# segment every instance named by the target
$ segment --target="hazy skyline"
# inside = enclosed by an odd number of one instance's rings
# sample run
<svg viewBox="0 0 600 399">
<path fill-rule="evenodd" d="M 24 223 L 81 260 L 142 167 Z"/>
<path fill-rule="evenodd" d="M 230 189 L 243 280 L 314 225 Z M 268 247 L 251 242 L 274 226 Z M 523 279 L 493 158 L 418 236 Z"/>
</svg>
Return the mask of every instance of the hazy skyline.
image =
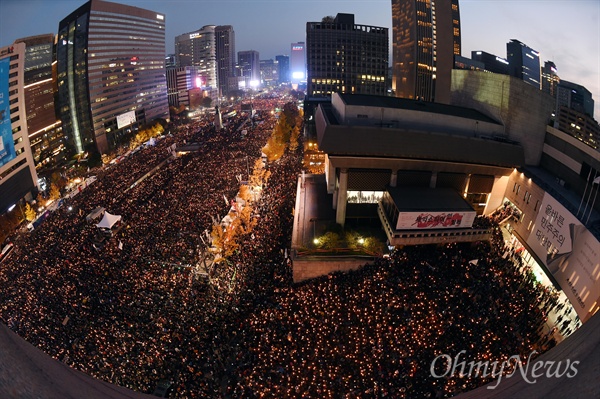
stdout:
<svg viewBox="0 0 600 399">
<path fill-rule="evenodd" d="M 595 120 L 600 118 L 600 0 L 463 0 L 459 2 L 461 18 L 462 55 L 470 58 L 471 51 L 481 50 L 506 58 L 506 43 L 515 38 L 540 52 L 541 63 L 550 59 L 556 64 L 560 78 L 583 85 L 591 92 L 595 102 Z M 257 50 L 261 59 L 274 59 L 276 55 L 289 55 L 291 43 L 305 41 L 306 22 L 320 21 L 324 16 L 346 13 L 355 14 L 355 24 L 385 27 L 390 30 L 390 46 L 392 25 L 391 0 L 350 1 L 346 0 L 171 0 L 121 0 L 114 2 L 131 5 L 165 14 L 166 24 L 166 52 L 173 53 L 175 36 L 196 30 L 206 25 L 232 25 L 236 36 L 236 51 Z M 9 45 L 19 38 L 57 32 L 59 21 L 87 1 L 83 0 L 0 0 L 0 46 Z"/>
</svg>

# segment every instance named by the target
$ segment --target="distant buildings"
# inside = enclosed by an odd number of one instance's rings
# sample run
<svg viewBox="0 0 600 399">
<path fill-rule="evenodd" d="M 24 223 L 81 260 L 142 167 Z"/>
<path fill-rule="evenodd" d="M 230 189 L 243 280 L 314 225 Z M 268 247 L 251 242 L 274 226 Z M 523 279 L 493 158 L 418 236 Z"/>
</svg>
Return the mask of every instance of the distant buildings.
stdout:
<svg viewBox="0 0 600 399">
<path fill-rule="evenodd" d="M 489 72 L 507 75 L 509 74 L 509 65 L 508 61 L 504 58 L 482 51 L 472 51 L 471 56 L 472 60 L 484 63 L 484 69 Z"/>
<path fill-rule="evenodd" d="M 544 65 L 541 69 L 542 76 L 541 85 L 542 91 L 547 93 L 556 98 L 557 92 L 557 87 L 560 82 L 556 65 L 551 61 L 545 61 Z"/>
<path fill-rule="evenodd" d="M 0 48 L 0 214 L 12 209 L 24 198 L 30 200 L 38 184 L 37 176 L 28 136 L 28 132 L 24 81 L 26 56 L 25 55 L 25 45 L 23 42 Z"/>
<path fill-rule="evenodd" d="M 393 74 L 392 89 L 397 97 L 439 102 L 448 104 L 450 100 L 451 71 L 454 65 L 454 55 L 461 55 L 461 44 L 460 17 L 458 0 L 392 0 L 393 50 Z"/>
<path fill-rule="evenodd" d="M 257 87 L 260 83 L 260 67 L 259 52 L 254 50 L 248 50 L 244 51 L 238 51 L 238 65 L 239 69 L 240 77 L 243 77 L 243 85 L 248 88 L 249 87 Z"/>
<path fill-rule="evenodd" d="M 286 55 L 276 55 L 276 59 L 278 70 L 278 83 L 282 84 L 283 83 L 290 83 L 290 57 Z"/>
<path fill-rule="evenodd" d="M 387 28 L 355 24 L 354 15 L 338 13 L 335 18 L 325 18 L 320 22 L 308 22 L 306 30 L 307 74 L 307 97 L 330 97 L 332 93 L 347 93 L 385 95 L 387 91 L 386 77 L 389 60 L 389 41 Z"/>
<path fill-rule="evenodd" d="M 539 53 L 518 40 L 513 39 L 507 43 L 507 59 L 509 63 L 509 74 L 514 77 L 521 79 L 528 84 L 541 89 L 541 79 L 540 60 Z"/>
<path fill-rule="evenodd" d="M 275 86 L 278 81 L 278 69 L 276 61 L 272 59 L 266 60 L 260 60 L 260 74 L 261 86 Z"/>
<path fill-rule="evenodd" d="M 126 5 L 98 0 L 90 0 L 59 22 L 57 50 L 58 84 L 58 100 L 61 120 L 70 151 L 77 154 L 96 150 L 103 154 L 116 147 L 123 137 L 134 132 L 141 126 L 158 118 L 169 119 L 165 73 L 165 15 L 156 12 Z"/>
<path fill-rule="evenodd" d="M 581 85 L 564 80 L 562 80 L 557 86 L 557 92 L 556 96 L 557 102 L 557 109 L 561 106 L 565 106 L 581 113 L 586 114 L 592 117 L 594 116 L 594 101 L 591 92 Z"/>
<path fill-rule="evenodd" d="M 296 43 L 292 43 L 291 46 L 290 67 L 291 81 L 293 85 L 298 85 L 303 82 L 306 82 L 306 55 L 305 42 L 298 42 Z"/>
</svg>

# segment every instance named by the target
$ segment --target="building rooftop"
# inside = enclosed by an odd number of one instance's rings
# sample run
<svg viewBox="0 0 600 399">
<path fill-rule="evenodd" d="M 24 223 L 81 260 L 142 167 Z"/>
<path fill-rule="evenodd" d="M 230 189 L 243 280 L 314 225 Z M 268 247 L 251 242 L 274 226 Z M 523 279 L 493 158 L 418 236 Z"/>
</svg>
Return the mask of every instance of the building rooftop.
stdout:
<svg viewBox="0 0 600 399">
<path fill-rule="evenodd" d="M 474 211 L 471 205 L 453 189 L 447 188 L 408 187 L 407 187 L 388 187 L 387 190 L 390 194 L 400 212 L 422 212 L 426 211 L 431 212 L 464 211 Z"/>
<path fill-rule="evenodd" d="M 525 164 L 525 156 L 523 147 L 517 143 L 504 141 L 500 139 L 476 137 L 472 135 L 437 132 L 417 128 L 411 129 L 365 126 L 342 125 L 333 110 L 331 104 L 321 104 L 319 107 L 324 117 L 326 126 L 322 129 L 317 129 L 318 144 L 320 149 L 330 155 L 347 156 L 365 156 L 412 159 L 487 165 L 509 168 L 518 167 Z M 382 104 L 387 100 L 381 99 Z"/>
<path fill-rule="evenodd" d="M 340 98 L 349 106 L 364 106 L 390 108 L 400 109 L 412 111 L 419 111 L 459 117 L 501 125 L 499 122 L 474 109 L 437 103 L 387 96 L 381 96 L 357 94 L 345 94 L 339 93 Z"/>
</svg>

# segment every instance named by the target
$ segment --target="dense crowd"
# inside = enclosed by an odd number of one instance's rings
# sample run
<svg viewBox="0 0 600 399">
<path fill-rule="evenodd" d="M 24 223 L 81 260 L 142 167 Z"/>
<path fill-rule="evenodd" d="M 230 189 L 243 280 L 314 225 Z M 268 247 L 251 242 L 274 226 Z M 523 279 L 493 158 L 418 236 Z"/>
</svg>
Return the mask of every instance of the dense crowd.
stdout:
<svg viewBox="0 0 600 399">
<path fill-rule="evenodd" d="M 516 354 L 528 355 L 532 349 L 544 350 L 544 342 L 539 333 L 552 302 L 549 294 L 539 288 L 512 263 L 497 227 L 492 240 L 471 246 L 451 244 L 441 247 L 412 247 L 397 251 L 353 273 L 335 274 L 297 285 L 291 283 L 290 259 L 285 256 L 290 243 L 297 178 L 301 167 L 301 149 L 267 165 L 271 175 L 255 209 L 259 222 L 251 233 L 240 238 L 240 250 L 227 261 L 214 266 L 215 275 L 227 275 L 234 290 L 224 290 L 191 272 L 201 253 L 214 219 L 224 217 L 239 188 L 239 175 L 246 175 L 276 123 L 270 112 L 259 112 L 251 124 L 245 113 L 228 120 L 225 129 L 216 129 L 209 119 L 182 126 L 118 164 L 97 173 L 98 180 L 50 216 L 35 232 L 18 240 L 15 252 L 0 271 L 0 319 L 14 331 L 58 360 L 101 379 L 150 394 L 159 380 L 172 380 L 176 398 L 353 398 L 384 397 L 397 398 L 446 397 L 482 384 L 487 380 L 452 377 L 437 380 L 430 375 L 429 366 L 434 357 L 443 353 L 453 356 L 464 348 L 472 359 L 503 359 Z M 96 226 L 85 221 L 86 214 L 99 205 L 124 218 L 122 229 L 99 249 L 93 246 Z M 199 143 L 198 151 L 173 158 L 168 148 L 185 143 Z M 264 100 L 263 108 L 270 111 L 277 105 L 275 100 Z"/>
</svg>

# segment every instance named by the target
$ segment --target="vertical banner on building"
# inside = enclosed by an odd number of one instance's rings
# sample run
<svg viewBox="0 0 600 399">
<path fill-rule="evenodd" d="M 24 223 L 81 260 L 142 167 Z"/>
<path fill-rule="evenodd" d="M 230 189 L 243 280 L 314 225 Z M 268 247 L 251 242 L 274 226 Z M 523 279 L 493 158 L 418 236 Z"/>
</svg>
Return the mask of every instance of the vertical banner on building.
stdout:
<svg viewBox="0 0 600 399">
<path fill-rule="evenodd" d="M 8 85 L 10 60 L 7 56 L 7 58 L 0 59 L 0 167 L 11 161 L 16 156 L 12 134 L 12 128 L 10 118 L 10 110 Z"/>
<path fill-rule="evenodd" d="M 542 261 L 555 278 L 571 302 L 583 323 L 598 310 L 600 298 L 600 243 L 575 216 L 550 195 L 546 193 L 544 197 L 533 227 L 527 241 L 529 246 Z"/>
</svg>

